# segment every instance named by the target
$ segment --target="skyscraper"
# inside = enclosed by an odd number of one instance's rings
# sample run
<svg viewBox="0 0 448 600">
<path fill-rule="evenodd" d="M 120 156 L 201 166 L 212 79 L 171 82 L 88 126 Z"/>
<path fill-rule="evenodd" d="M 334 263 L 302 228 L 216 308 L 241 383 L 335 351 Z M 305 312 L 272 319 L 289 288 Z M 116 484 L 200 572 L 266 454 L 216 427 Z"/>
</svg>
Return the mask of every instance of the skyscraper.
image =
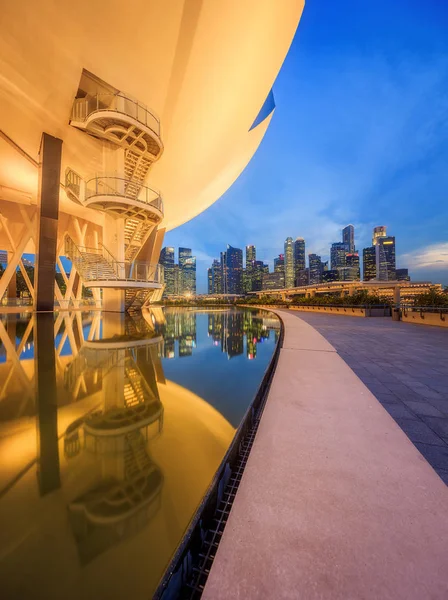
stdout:
<svg viewBox="0 0 448 600">
<path fill-rule="evenodd" d="M 407 268 L 399 268 L 401 269 L 396 269 L 396 279 L 399 281 L 410 281 L 410 278 L 409 273 Z"/>
<path fill-rule="evenodd" d="M 391 281 L 396 279 L 396 264 L 395 241 L 395 236 L 385 236 L 378 239 L 384 251 L 387 268 L 387 280 Z"/>
<path fill-rule="evenodd" d="M 346 253 L 346 265 L 343 271 L 343 281 L 360 281 L 360 261 L 358 252 L 354 252 L 352 253 Z"/>
<path fill-rule="evenodd" d="M 278 257 L 274 258 L 274 272 L 279 272 L 283 273 L 284 276 L 285 272 L 285 267 L 284 254 L 280 254 Z"/>
<path fill-rule="evenodd" d="M 214 260 L 212 266 L 212 293 L 217 294 L 223 294 L 222 279 L 222 268 L 221 264 L 219 260 Z"/>
<path fill-rule="evenodd" d="M 382 243 L 378 243 L 374 246 L 376 257 L 376 279 L 379 281 L 387 281 L 388 277 L 388 273 L 386 256 L 384 250 Z"/>
<path fill-rule="evenodd" d="M 195 293 L 196 287 L 196 259 L 192 255 L 192 250 L 188 248 L 179 247 L 178 251 L 179 277 L 179 294 L 191 293 Z M 195 261 L 192 261 L 193 257 Z"/>
<path fill-rule="evenodd" d="M 252 271 L 252 287 L 251 291 L 258 291 L 262 290 L 263 277 L 264 273 L 264 265 L 262 261 L 254 261 Z"/>
<path fill-rule="evenodd" d="M 305 240 L 302 238 L 297 238 L 294 243 L 294 274 L 295 280 L 294 285 L 301 285 L 297 283 L 299 276 L 299 272 L 304 270 L 306 268 L 305 249 Z"/>
<path fill-rule="evenodd" d="M 243 264 L 243 253 L 241 249 L 234 248 L 227 244 L 226 257 L 226 286 L 227 290 L 226 293 L 231 294 L 242 294 L 243 292 L 242 280 Z"/>
<path fill-rule="evenodd" d="M 175 292 L 174 279 L 174 247 L 165 247 L 161 250 L 159 262 L 163 266 L 164 272 L 164 278 L 165 286 L 164 295 L 167 296 L 173 295 Z"/>
<path fill-rule="evenodd" d="M 212 294 L 213 292 L 213 274 L 212 267 L 209 267 L 207 271 L 208 292 L 208 294 Z"/>
<path fill-rule="evenodd" d="M 373 233 L 372 241 L 372 245 L 375 246 L 378 244 L 379 239 L 387 236 L 386 227 L 387 226 L 378 226 L 374 228 Z"/>
<path fill-rule="evenodd" d="M 308 254 L 309 262 L 309 284 L 317 284 L 321 283 L 322 277 L 323 267 L 320 255 L 314 254 Z"/>
<path fill-rule="evenodd" d="M 196 293 L 196 257 L 190 257 L 185 259 L 181 272 L 181 276 L 182 288 L 181 293 L 195 295 Z M 179 264 L 179 271 L 181 268 Z"/>
<path fill-rule="evenodd" d="M 355 251 L 354 234 L 354 226 L 350 224 L 343 228 L 342 233 L 342 242 L 348 247 L 347 252 L 352 253 L 356 252 Z"/>
<path fill-rule="evenodd" d="M 330 254 L 331 270 L 336 270 L 343 269 L 346 265 L 346 255 L 349 251 L 349 245 L 344 242 L 336 242 L 331 245 Z M 341 276 L 340 279 L 344 279 Z"/>
<path fill-rule="evenodd" d="M 221 293 L 226 294 L 227 292 L 227 267 L 226 263 L 227 259 L 226 253 L 225 251 L 220 253 L 221 276 L 221 286 L 222 290 Z"/>
<path fill-rule="evenodd" d="M 375 246 L 371 246 L 363 249 L 363 280 L 366 281 L 372 280 L 376 278 L 376 250 Z"/>
<path fill-rule="evenodd" d="M 293 238 L 289 237 L 285 241 L 284 246 L 284 250 L 285 280 L 285 287 L 288 288 L 294 287 L 295 280 L 294 269 L 294 253 Z"/>
<path fill-rule="evenodd" d="M 256 249 L 254 245 L 246 246 L 246 262 L 244 282 L 245 284 L 245 291 L 253 291 L 253 282 L 252 284 L 254 263 L 256 259 Z"/>
</svg>

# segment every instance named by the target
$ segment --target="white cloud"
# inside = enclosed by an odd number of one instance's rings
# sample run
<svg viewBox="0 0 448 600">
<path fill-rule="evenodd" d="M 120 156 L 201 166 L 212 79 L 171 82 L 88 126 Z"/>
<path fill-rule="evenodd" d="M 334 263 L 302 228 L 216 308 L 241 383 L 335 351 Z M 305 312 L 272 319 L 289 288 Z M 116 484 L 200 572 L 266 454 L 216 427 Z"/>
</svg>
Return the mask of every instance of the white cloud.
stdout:
<svg viewBox="0 0 448 600">
<path fill-rule="evenodd" d="M 448 242 L 442 242 L 417 249 L 411 252 L 404 254 L 400 257 L 400 263 L 405 265 L 414 270 L 419 270 L 423 269 L 428 270 L 435 270 L 440 271 L 444 269 L 448 269 Z"/>
</svg>

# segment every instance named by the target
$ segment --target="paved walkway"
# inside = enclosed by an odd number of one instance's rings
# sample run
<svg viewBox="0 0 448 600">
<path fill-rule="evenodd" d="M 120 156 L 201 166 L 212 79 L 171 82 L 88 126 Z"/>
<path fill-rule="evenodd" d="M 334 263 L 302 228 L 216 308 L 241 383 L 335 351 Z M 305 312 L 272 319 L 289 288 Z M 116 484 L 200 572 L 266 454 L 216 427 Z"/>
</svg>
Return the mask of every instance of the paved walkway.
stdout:
<svg viewBox="0 0 448 600">
<path fill-rule="evenodd" d="M 281 311 L 287 332 L 263 416 L 203 595 L 204 600 L 257 600 L 266 598 L 320 600 L 446 600 L 448 593 L 448 489 L 395 422 L 338 354 L 333 346 L 303 320 L 287 311 Z"/>
<path fill-rule="evenodd" d="M 314 327 L 335 347 L 339 354 L 365 384 L 399 425 L 444 481 L 448 484 L 448 330 L 434 327 L 395 322 L 387 318 L 358 318 L 335 315 L 313 314 L 302 312 L 293 312 L 295 316 L 299 317 Z"/>
</svg>

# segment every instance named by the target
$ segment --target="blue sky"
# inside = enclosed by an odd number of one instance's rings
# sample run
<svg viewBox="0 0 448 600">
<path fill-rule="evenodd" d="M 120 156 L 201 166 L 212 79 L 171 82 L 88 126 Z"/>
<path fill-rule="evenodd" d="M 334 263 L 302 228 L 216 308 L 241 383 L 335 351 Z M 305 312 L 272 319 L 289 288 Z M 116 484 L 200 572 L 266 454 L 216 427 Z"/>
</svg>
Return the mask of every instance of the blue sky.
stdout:
<svg viewBox="0 0 448 600">
<path fill-rule="evenodd" d="M 296 36 L 274 87 L 277 108 L 267 133 L 252 161 L 227 193 L 201 215 L 166 235 L 166 245 L 191 247 L 197 258 L 198 292 L 206 292 L 206 270 L 227 244 L 242 248 L 248 244 L 256 244 L 258 258 L 272 265 L 273 258 L 281 252 L 286 237 L 305 237 L 307 253 L 316 252 L 328 259 L 330 242 L 339 241 L 341 228 L 349 223 L 355 224 L 355 239 L 358 250 L 369 245 L 373 225 L 388 225 L 388 234 L 396 236 L 397 267 L 409 267 L 413 279 L 448 283 L 448 0 L 308 0 Z"/>
</svg>

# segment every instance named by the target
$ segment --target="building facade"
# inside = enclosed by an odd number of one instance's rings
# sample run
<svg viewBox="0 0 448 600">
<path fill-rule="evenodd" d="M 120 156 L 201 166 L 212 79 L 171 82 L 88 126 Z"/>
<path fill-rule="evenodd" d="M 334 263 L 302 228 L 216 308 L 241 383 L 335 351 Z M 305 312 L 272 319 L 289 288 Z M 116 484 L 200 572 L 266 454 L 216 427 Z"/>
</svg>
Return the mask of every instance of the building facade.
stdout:
<svg viewBox="0 0 448 600">
<path fill-rule="evenodd" d="M 228 245 L 225 255 L 226 255 L 225 261 L 226 267 L 225 277 L 226 279 L 226 293 L 231 294 L 243 294 L 243 254 L 242 250 Z"/>
<path fill-rule="evenodd" d="M 296 282 L 298 281 L 299 273 L 306 268 L 305 242 L 304 238 L 297 238 L 294 242 L 294 264 L 295 286 L 300 285 Z"/>
<path fill-rule="evenodd" d="M 346 245 L 347 249 L 347 252 L 352 253 L 356 252 L 355 251 L 354 228 L 354 226 L 350 224 L 343 228 L 342 233 L 342 242 Z"/>
<path fill-rule="evenodd" d="M 163 266 L 164 280 L 165 287 L 164 294 L 166 296 L 174 295 L 175 293 L 174 271 L 175 259 L 175 249 L 172 247 L 165 247 L 161 250 L 159 263 Z"/>
<path fill-rule="evenodd" d="M 288 288 L 294 287 L 295 283 L 294 257 L 294 251 L 293 238 L 289 237 L 285 239 L 284 248 L 284 258 L 285 280 L 285 287 Z"/>
<path fill-rule="evenodd" d="M 321 283 L 322 279 L 323 267 L 321 256 L 313 253 L 308 255 L 309 263 L 309 284 L 317 284 Z"/>
<path fill-rule="evenodd" d="M 77 12 L 62 4 L 54 11 L 47 0 L 43 4 L 30 3 L 23 20 L 23 7 L 17 4 L 2 12 L 2 29 L 15 35 L 0 38 L 0 55 L 7 67 L 0 82 L 0 130 L 7 133 L 0 138 L 0 212 L 5 221 L 0 232 L 0 249 L 8 253 L 9 260 L 0 284 L 0 298 L 9 289 L 24 254 L 36 256 L 36 287 L 30 290 L 37 309 L 79 307 L 83 286 L 91 291 L 97 306 L 115 312 L 158 300 L 163 292 L 159 262 L 164 233 L 195 217 L 223 195 L 248 163 L 268 129 L 275 103 L 270 91 L 292 41 L 304 4 L 302 0 L 286 0 L 257 7 L 257 27 L 253 27 L 253 7 L 245 3 L 222 3 L 199 10 L 196 2 L 179 1 L 174 4 L 151 0 L 138 4 L 138 24 L 147 35 L 136 35 L 133 28 L 123 28 L 127 6 L 112 9 L 102 0 L 88 6 L 89 24 L 101 23 L 100 28 L 89 30 L 83 6 Z M 72 263 L 73 275 L 66 270 L 63 289 L 55 280 L 56 263 L 67 264 Z M 40 227 L 41 218 L 51 218 L 50 238 L 46 243 Z M 40 173 L 51 186 L 51 193 L 41 194 L 38 183 Z M 184 47 L 178 40 L 185 40 L 191 50 L 183 61 Z M 42 31 L 37 52 L 33 35 Z M 170 130 L 166 143 L 161 133 Z M 234 102 L 234 93 L 245 101 Z M 155 41 L 154 32 L 164 32 Z"/>
</svg>

